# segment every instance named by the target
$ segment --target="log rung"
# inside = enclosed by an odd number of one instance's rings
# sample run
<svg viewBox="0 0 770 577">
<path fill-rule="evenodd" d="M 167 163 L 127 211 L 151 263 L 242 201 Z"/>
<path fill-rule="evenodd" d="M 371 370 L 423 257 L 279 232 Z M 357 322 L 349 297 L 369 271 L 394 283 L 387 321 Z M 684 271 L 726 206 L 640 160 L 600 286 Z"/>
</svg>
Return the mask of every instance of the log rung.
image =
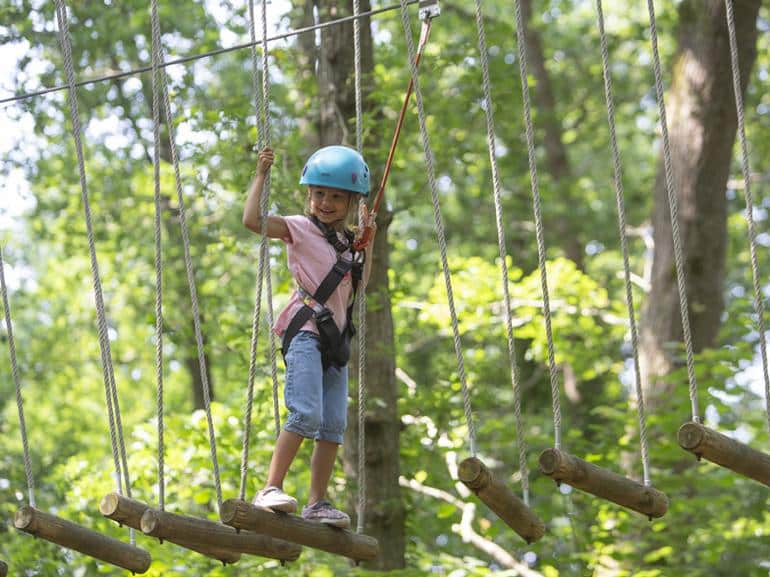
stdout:
<svg viewBox="0 0 770 577">
<path fill-rule="evenodd" d="M 172 541 L 178 540 L 198 546 L 202 545 L 228 549 L 232 551 L 276 559 L 283 561 L 295 561 L 301 553 L 301 547 L 297 544 L 250 531 L 238 531 L 232 527 L 218 522 L 151 509 L 147 509 L 142 516 L 140 524 L 143 532 L 151 536 Z"/>
<path fill-rule="evenodd" d="M 348 530 L 332 527 L 322 523 L 305 520 L 295 515 L 283 514 L 260 508 L 239 499 L 231 499 L 224 502 L 220 511 L 222 522 L 238 529 L 248 530 L 269 535 L 273 537 L 340 555 L 359 561 L 373 560 L 379 553 L 379 546 L 377 540 L 369 536 L 357 534 Z"/>
<path fill-rule="evenodd" d="M 541 472 L 559 483 L 563 482 L 571 486 L 645 515 L 650 518 L 663 516 L 668 508 L 669 498 L 662 492 L 590 463 L 552 447 L 540 454 L 539 463 Z"/>
<path fill-rule="evenodd" d="M 540 539 L 545 533 L 545 525 L 506 485 L 495 478 L 480 459 L 472 457 L 461 461 L 458 470 L 458 475 L 461 481 L 471 490 L 494 512 L 510 527 L 528 543 L 533 543 Z"/>
<path fill-rule="evenodd" d="M 678 441 L 681 447 L 695 454 L 698 458 L 702 457 L 712 462 L 770 487 L 770 456 L 754 449 L 745 444 L 696 422 L 688 422 L 681 426 L 678 432 Z"/>
<path fill-rule="evenodd" d="M 138 575 L 147 571 L 151 563 L 151 556 L 147 551 L 102 534 L 74 523 L 28 506 L 17 510 L 14 520 L 15 528 L 65 548 L 74 550 L 94 558 L 128 570 Z"/>
<path fill-rule="evenodd" d="M 8 566 L 5 562 L 0 560 L 0 577 L 6 577 L 8 573 Z"/>
<path fill-rule="evenodd" d="M 141 531 L 141 517 L 151 507 L 142 502 L 126 497 L 115 492 L 112 492 L 103 497 L 99 504 L 100 512 L 106 517 L 134 529 Z M 187 542 L 174 536 L 165 539 L 179 546 L 218 560 L 224 564 L 234 563 L 240 560 L 241 554 L 228 548 L 216 547 L 206 544 L 195 544 Z"/>
</svg>

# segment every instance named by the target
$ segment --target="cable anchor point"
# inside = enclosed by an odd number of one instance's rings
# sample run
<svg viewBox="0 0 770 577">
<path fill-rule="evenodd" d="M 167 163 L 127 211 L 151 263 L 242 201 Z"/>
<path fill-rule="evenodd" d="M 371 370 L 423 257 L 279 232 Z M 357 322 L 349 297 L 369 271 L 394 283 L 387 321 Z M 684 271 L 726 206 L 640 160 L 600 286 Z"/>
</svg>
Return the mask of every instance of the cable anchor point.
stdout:
<svg viewBox="0 0 770 577">
<path fill-rule="evenodd" d="M 418 5 L 419 9 L 418 12 L 420 20 L 432 19 L 440 15 L 441 13 L 440 5 L 439 0 L 420 0 Z"/>
</svg>

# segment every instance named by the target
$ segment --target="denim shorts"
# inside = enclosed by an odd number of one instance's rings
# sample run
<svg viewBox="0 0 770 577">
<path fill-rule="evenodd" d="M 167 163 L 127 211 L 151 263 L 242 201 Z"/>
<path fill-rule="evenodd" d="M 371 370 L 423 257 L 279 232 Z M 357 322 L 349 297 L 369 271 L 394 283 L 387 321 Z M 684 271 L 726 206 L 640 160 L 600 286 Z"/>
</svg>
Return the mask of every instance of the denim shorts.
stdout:
<svg viewBox="0 0 770 577">
<path fill-rule="evenodd" d="M 284 429 L 305 437 L 342 444 L 347 422 L 348 372 L 347 366 L 340 368 L 331 366 L 323 371 L 319 338 L 317 334 L 307 331 L 300 331 L 292 340 L 286 355 L 286 379 L 284 397 L 289 414 Z"/>
</svg>

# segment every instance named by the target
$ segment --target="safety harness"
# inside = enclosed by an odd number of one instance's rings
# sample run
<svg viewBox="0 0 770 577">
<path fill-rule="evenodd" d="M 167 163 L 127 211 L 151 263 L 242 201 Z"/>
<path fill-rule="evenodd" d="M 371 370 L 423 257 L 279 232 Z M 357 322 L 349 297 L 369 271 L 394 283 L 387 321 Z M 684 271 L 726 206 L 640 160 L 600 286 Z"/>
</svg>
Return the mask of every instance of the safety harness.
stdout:
<svg viewBox="0 0 770 577">
<path fill-rule="evenodd" d="M 282 339 L 282 354 L 286 357 L 291 341 L 310 319 L 314 318 L 319 332 L 323 369 L 326 370 L 329 366 L 342 367 L 348 363 L 350 355 L 350 341 L 355 332 L 352 316 L 358 285 L 362 277 L 364 252 L 353 249 L 353 232 L 348 230 L 344 230 L 345 240 L 340 239 L 335 229 L 323 223 L 314 216 L 309 219 L 318 227 L 327 241 L 334 249 L 337 255 L 337 261 L 312 294 L 299 285 L 297 291 L 303 299 L 303 305 L 290 321 Z M 333 317 L 333 313 L 325 306 L 326 302 L 348 272 L 352 275 L 352 294 L 347 308 L 344 329 L 340 331 Z M 352 258 L 348 260 L 341 256 L 350 249 Z M 313 301 L 317 306 L 312 306 Z"/>
</svg>

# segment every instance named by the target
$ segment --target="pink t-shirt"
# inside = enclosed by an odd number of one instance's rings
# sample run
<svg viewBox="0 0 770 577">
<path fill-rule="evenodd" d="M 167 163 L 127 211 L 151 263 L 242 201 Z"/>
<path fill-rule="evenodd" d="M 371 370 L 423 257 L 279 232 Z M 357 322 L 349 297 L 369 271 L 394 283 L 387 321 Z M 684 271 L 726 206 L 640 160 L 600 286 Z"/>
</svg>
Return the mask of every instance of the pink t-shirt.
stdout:
<svg viewBox="0 0 770 577">
<path fill-rule="evenodd" d="M 325 238 L 318 227 L 307 217 L 300 215 L 283 217 L 289 230 L 290 237 L 281 239 L 286 243 L 288 267 L 296 283 L 308 293 L 312 295 L 337 261 L 337 253 Z M 324 305 L 333 312 L 333 317 L 340 331 L 344 329 L 346 318 L 346 311 L 352 291 L 352 274 L 348 272 Z M 303 305 L 300 295 L 295 290 L 286 306 L 278 316 L 272 329 L 279 336 L 283 334 L 294 316 Z M 311 318 L 300 330 L 318 333 L 315 320 Z M 349 250 L 341 256 L 348 261 L 353 257 Z M 318 306 L 311 301 L 311 306 Z M 343 235 L 338 233 L 343 240 Z"/>
</svg>

